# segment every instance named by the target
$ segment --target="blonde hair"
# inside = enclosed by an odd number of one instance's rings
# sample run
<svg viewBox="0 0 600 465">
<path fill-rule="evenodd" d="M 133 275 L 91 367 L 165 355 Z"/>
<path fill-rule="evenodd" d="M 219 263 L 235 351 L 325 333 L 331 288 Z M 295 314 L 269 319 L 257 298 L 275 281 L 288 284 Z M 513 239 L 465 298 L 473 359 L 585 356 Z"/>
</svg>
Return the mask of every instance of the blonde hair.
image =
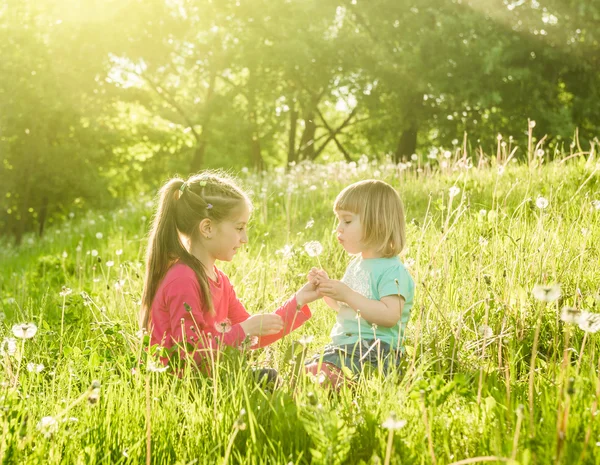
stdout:
<svg viewBox="0 0 600 465">
<path fill-rule="evenodd" d="M 171 266 L 178 260 L 194 270 L 198 279 L 202 293 L 201 297 L 205 306 L 210 312 L 214 311 L 206 269 L 200 261 L 188 251 L 181 240 L 181 235 L 194 241 L 199 233 L 198 226 L 202 220 L 208 218 L 218 223 L 230 218 L 236 210 L 245 203 L 251 209 L 252 203 L 242 189 L 238 187 L 234 179 L 224 173 L 207 171 L 193 176 L 186 181 L 180 178 L 172 178 L 160 189 L 157 210 L 154 216 L 149 235 L 146 256 L 146 268 L 140 314 L 140 324 L 143 329 L 148 329 L 151 306 L 160 283 Z"/>
<path fill-rule="evenodd" d="M 391 185 L 379 180 L 363 180 L 350 185 L 341 191 L 334 203 L 334 211 L 345 210 L 359 215 L 363 230 L 362 242 L 368 247 L 372 247 L 386 258 L 397 256 L 403 249 L 405 245 L 405 219 L 403 203 L 397 191 Z"/>
</svg>

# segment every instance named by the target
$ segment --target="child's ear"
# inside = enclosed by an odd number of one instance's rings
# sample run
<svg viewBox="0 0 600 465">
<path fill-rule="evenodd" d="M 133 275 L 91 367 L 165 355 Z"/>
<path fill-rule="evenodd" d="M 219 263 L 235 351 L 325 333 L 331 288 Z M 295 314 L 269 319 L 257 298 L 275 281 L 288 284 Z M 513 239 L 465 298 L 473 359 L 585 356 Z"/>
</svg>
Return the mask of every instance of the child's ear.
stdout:
<svg viewBox="0 0 600 465">
<path fill-rule="evenodd" d="M 208 218 L 204 218 L 199 224 L 199 231 L 201 235 L 205 238 L 210 238 L 212 235 L 213 229 L 212 220 Z"/>
</svg>

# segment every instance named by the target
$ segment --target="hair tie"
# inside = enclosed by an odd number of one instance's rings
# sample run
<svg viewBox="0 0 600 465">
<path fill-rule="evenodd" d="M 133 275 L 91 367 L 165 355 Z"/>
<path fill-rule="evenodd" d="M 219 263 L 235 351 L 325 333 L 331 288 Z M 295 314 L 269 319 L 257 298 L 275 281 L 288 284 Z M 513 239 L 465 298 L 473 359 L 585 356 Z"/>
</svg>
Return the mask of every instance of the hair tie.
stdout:
<svg viewBox="0 0 600 465">
<path fill-rule="evenodd" d="M 179 190 L 182 194 L 187 186 L 187 183 L 184 181 L 181 186 Z"/>
</svg>

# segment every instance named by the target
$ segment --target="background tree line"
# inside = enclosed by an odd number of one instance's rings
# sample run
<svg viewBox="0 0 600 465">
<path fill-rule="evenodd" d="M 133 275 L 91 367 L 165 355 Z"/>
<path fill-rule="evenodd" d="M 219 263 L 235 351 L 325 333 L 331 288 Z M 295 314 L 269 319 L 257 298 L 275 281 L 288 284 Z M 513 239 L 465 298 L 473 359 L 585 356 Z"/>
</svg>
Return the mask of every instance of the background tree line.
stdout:
<svg viewBox="0 0 600 465">
<path fill-rule="evenodd" d="M 536 134 L 547 135 L 546 147 L 559 148 L 570 143 L 576 128 L 582 145 L 596 136 L 600 118 L 600 55 L 599 38 L 600 4 L 594 0 L 368 0 L 129 0 L 125 1 L 97 0 L 7 0 L 0 8 L 0 197 L 0 234 L 14 236 L 18 244 L 27 230 L 42 233 L 46 223 L 88 206 L 108 206 L 118 198 L 150 189 L 172 172 L 191 173 L 210 166 L 266 168 L 306 160 L 391 156 L 397 162 L 435 146 L 450 148 L 462 144 L 465 132 L 471 145 L 489 147 L 500 133 L 525 142 L 528 117 L 536 121 Z"/>
</svg>

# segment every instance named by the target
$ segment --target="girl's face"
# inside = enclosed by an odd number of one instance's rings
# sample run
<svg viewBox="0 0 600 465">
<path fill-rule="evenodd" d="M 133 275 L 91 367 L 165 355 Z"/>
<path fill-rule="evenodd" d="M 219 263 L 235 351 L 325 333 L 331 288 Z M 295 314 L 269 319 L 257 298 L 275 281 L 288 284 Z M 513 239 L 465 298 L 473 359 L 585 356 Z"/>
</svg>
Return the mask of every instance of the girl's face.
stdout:
<svg viewBox="0 0 600 465">
<path fill-rule="evenodd" d="M 248 242 L 247 231 L 246 227 L 250 216 L 250 211 L 247 205 L 243 203 L 242 207 L 238 209 L 230 219 L 221 222 L 214 225 L 214 230 L 211 239 L 206 242 L 205 246 L 208 252 L 216 259 L 222 261 L 231 261 L 239 248 Z"/>
<path fill-rule="evenodd" d="M 336 229 L 337 238 L 345 250 L 350 254 L 357 254 L 364 251 L 365 247 L 361 240 L 363 235 L 363 230 L 359 215 L 348 211 L 338 210 L 335 213 L 338 220 L 338 225 Z"/>
</svg>

